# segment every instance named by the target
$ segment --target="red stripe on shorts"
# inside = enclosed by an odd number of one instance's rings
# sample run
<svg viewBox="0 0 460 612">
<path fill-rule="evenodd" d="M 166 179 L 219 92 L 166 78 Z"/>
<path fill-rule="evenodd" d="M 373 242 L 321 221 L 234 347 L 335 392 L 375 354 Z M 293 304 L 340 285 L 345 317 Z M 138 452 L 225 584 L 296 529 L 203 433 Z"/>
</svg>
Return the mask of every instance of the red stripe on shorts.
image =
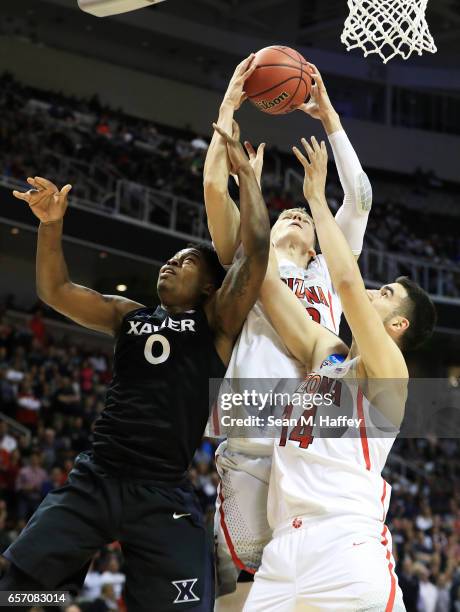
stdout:
<svg viewBox="0 0 460 612">
<path fill-rule="evenodd" d="M 213 433 L 218 436 L 220 435 L 220 424 L 218 410 L 218 405 L 216 401 L 213 405 L 212 410 L 212 419 L 214 432 Z"/>
<path fill-rule="evenodd" d="M 393 565 L 391 561 L 391 554 L 389 550 L 387 550 L 386 559 L 389 561 L 388 566 L 390 574 L 391 581 L 391 585 L 389 598 L 386 605 L 385 612 L 392 612 L 394 604 L 396 591 L 396 580 L 393 571 Z"/>
<path fill-rule="evenodd" d="M 228 548 L 230 552 L 233 561 L 236 566 L 240 569 L 252 574 L 256 574 L 256 570 L 248 568 L 238 557 L 235 550 L 225 521 L 225 514 L 223 509 L 224 499 L 222 493 L 221 486 L 219 486 L 219 493 L 220 505 L 219 509 L 220 515 L 220 522 Z"/>
</svg>

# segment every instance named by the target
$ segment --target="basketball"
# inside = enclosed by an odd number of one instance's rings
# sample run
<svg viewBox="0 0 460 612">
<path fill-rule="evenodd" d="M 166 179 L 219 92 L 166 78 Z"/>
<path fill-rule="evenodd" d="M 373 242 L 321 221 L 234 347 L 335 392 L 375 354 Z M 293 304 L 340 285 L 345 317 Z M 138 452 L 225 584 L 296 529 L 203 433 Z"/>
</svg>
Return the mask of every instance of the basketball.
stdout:
<svg viewBox="0 0 460 612">
<path fill-rule="evenodd" d="M 281 46 L 271 46 L 258 51 L 254 60 L 258 67 L 246 82 L 245 89 L 249 99 L 257 108 L 263 112 L 274 115 L 280 115 L 289 113 L 295 110 L 306 100 L 310 93 L 312 83 L 307 62 L 302 55 L 292 48 Z"/>
</svg>

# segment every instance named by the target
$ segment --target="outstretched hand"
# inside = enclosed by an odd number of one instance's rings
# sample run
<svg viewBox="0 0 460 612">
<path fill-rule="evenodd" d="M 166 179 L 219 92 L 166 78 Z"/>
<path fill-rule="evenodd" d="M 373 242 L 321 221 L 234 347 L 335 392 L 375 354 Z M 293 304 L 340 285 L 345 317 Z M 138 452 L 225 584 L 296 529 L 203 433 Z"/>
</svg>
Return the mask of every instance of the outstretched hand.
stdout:
<svg viewBox="0 0 460 612">
<path fill-rule="evenodd" d="M 13 191 L 13 196 L 28 203 L 32 211 L 39 220 L 44 224 L 52 223 L 62 219 L 66 211 L 68 204 L 68 194 L 73 187 L 69 184 L 65 185 L 60 191 L 54 183 L 44 178 L 40 177 L 33 178 L 29 177 L 26 181 L 34 188 L 25 192 Z"/>
<path fill-rule="evenodd" d="M 251 166 L 250 162 L 241 143 L 238 138 L 239 134 L 239 128 L 235 121 L 236 126 L 234 126 L 233 135 L 230 135 L 215 123 L 213 123 L 213 127 L 225 140 L 232 171 L 236 174 L 244 168 L 250 168 Z"/>
<path fill-rule="evenodd" d="M 260 187 L 261 185 L 261 180 L 264 161 L 265 143 L 261 143 L 258 147 L 256 152 L 253 146 L 249 141 L 244 141 L 244 147 L 246 151 L 249 158 L 249 162 L 253 170 L 257 180 Z"/>
<path fill-rule="evenodd" d="M 310 99 L 299 107 L 299 109 L 314 118 L 317 119 L 323 120 L 327 114 L 334 110 L 321 75 L 318 69 L 314 64 L 308 63 L 310 71 L 310 75 L 314 80 L 311 90 Z"/>
<path fill-rule="evenodd" d="M 234 110 L 238 110 L 243 102 L 247 99 L 247 94 L 243 91 L 245 83 L 257 67 L 256 63 L 254 62 L 255 54 L 252 53 L 238 65 L 230 81 L 224 98 L 224 102 L 230 103 Z"/>
<path fill-rule="evenodd" d="M 314 136 L 311 139 L 311 145 L 304 137 L 301 141 L 306 153 L 306 157 L 297 147 L 293 147 L 293 151 L 295 155 L 304 168 L 305 175 L 304 180 L 304 195 L 307 201 L 317 198 L 324 198 L 327 173 L 328 154 L 326 146 L 323 140 L 320 145 Z"/>
</svg>

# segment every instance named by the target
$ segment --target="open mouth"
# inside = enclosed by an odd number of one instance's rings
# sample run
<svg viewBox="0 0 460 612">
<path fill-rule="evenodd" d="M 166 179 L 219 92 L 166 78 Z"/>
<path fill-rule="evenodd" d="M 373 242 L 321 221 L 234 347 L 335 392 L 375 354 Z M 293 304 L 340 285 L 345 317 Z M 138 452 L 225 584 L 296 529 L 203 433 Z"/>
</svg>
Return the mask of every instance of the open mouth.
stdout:
<svg viewBox="0 0 460 612">
<path fill-rule="evenodd" d="M 302 225 L 298 222 L 294 221 L 289 224 L 290 228 L 292 226 L 296 226 L 300 228 L 301 229 L 302 229 Z"/>
</svg>

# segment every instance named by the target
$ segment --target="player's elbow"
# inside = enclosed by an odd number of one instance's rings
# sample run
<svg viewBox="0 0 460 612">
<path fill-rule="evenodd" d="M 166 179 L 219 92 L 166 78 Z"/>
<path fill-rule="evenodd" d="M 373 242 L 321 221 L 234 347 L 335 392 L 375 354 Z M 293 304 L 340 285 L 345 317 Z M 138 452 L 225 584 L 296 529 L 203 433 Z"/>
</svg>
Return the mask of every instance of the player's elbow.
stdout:
<svg viewBox="0 0 460 612">
<path fill-rule="evenodd" d="M 223 199 L 227 197 L 228 189 L 228 185 L 223 181 L 218 178 L 215 173 L 207 173 L 204 177 L 203 184 L 206 203 L 215 201 L 219 199 Z"/>
<path fill-rule="evenodd" d="M 356 286 L 357 280 L 356 273 L 351 269 L 348 271 L 344 271 L 339 280 L 335 283 L 337 292 L 340 294 L 349 292 L 351 290 Z"/>
<path fill-rule="evenodd" d="M 43 286 L 39 283 L 37 283 L 36 288 L 37 295 L 40 300 L 47 305 L 52 307 L 53 295 L 53 291 L 50 290 L 50 289 Z"/>
<path fill-rule="evenodd" d="M 37 281 L 36 289 L 37 291 L 37 295 L 42 302 L 48 306 L 54 309 L 58 309 L 59 305 L 62 300 L 62 290 L 63 286 L 48 286 Z"/>
<path fill-rule="evenodd" d="M 246 252 L 250 253 L 252 256 L 254 258 L 261 261 L 263 265 L 267 266 L 269 257 L 270 249 L 270 235 L 268 231 L 264 231 L 261 229 L 255 232 L 251 239 L 251 243 L 249 247 L 243 246 Z"/>
</svg>

